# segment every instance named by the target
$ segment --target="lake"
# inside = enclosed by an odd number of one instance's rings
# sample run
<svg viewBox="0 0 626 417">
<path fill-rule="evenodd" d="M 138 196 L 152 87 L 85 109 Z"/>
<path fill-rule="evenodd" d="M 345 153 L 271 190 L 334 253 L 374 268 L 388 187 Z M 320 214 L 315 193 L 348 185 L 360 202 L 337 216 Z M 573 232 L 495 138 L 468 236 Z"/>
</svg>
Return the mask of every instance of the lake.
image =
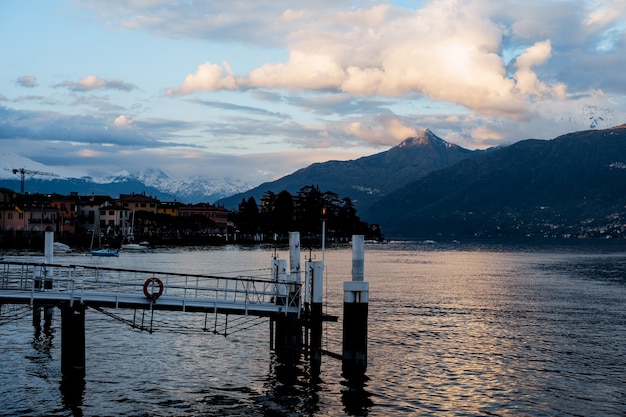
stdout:
<svg viewBox="0 0 626 417">
<path fill-rule="evenodd" d="M 57 309 L 50 334 L 35 334 L 30 313 L 4 305 L 0 329 L 2 364 L 0 371 L 0 416 L 399 416 L 624 416 L 626 412 L 626 242 L 578 242 L 570 243 L 526 245 L 486 242 L 450 243 L 391 242 L 387 244 L 365 244 L 365 280 L 370 283 L 367 380 L 360 384 L 343 380 L 340 361 L 323 355 L 320 376 L 311 376 L 306 361 L 293 368 L 278 362 L 269 347 L 269 321 L 229 319 L 227 336 L 202 331 L 207 327 L 204 314 L 155 312 L 155 333 L 141 332 L 92 309 L 86 312 L 86 378 L 78 387 L 64 384 L 60 369 L 60 315 Z M 119 258 L 95 258 L 80 254 L 54 257 L 56 263 L 220 275 L 268 275 L 274 249 L 268 246 L 245 247 L 229 246 L 203 249 L 159 249 L 145 253 L 121 253 Z M 326 249 L 325 312 L 339 316 L 339 322 L 324 324 L 324 349 L 341 354 L 343 282 L 351 279 L 351 248 L 341 247 Z M 302 249 L 302 256 L 321 260 L 321 251 Z M 4 259 L 31 261 L 43 258 L 11 256 Z M 279 248 L 276 255 L 289 260 L 287 248 Z"/>
</svg>

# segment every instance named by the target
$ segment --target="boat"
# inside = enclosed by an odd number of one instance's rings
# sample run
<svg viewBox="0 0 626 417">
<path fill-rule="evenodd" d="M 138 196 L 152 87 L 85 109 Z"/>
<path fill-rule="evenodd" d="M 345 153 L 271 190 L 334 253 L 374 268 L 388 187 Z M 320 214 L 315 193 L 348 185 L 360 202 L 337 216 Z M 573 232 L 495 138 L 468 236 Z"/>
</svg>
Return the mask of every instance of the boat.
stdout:
<svg viewBox="0 0 626 417">
<path fill-rule="evenodd" d="M 106 257 L 119 257 L 119 253 L 118 250 L 107 248 L 104 248 L 100 249 L 90 250 L 91 255 L 95 256 Z"/>
<path fill-rule="evenodd" d="M 134 243 L 134 236 L 133 234 L 134 228 L 135 212 L 133 209 L 133 214 L 130 231 L 129 235 L 125 235 L 122 241 L 121 248 L 122 250 L 137 251 L 144 251 L 148 249 L 148 242 Z"/>
<path fill-rule="evenodd" d="M 54 241 L 56 242 L 53 242 L 53 253 L 56 254 L 62 254 L 71 253 L 72 249 L 67 245 L 63 243 Z"/>
<path fill-rule="evenodd" d="M 92 256 L 109 257 L 118 257 L 119 255 L 118 250 L 109 248 L 102 248 L 101 241 L 101 235 L 98 231 L 98 237 L 99 237 L 98 241 L 99 243 L 100 249 L 94 249 L 93 246 L 94 240 L 94 236 L 96 232 L 96 228 L 93 229 L 91 238 L 90 249 L 90 253 Z"/>
<path fill-rule="evenodd" d="M 144 244 L 140 243 L 127 243 L 121 245 L 121 249 L 124 250 L 140 251 L 144 251 L 148 249 L 148 246 Z"/>
</svg>

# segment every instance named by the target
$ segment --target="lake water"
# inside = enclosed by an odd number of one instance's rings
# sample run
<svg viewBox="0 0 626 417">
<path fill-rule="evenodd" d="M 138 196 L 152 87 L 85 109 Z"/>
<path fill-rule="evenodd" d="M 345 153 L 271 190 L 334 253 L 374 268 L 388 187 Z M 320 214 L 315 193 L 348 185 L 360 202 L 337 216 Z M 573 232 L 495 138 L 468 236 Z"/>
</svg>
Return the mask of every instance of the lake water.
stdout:
<svg viewBox="0 0 626 417">
<path fill-rule="evenodd" d="M 156 312 L 154 333 L 141 332 L 96 311 L 86 310 L 86 376 L 83 386 L 65 386 L 60 370 L 60 314 L 56 310 L 51 335 L 35 335 L 28 312 L 20 319 L 0 324 L 0 416 L 259 416 L 622 416 L 626 415 L 626 244 L 604 243 L 551 246 L 490 245 L 461 243 L 428 245 L 408 242 L 394 242 L 382 245 L 365 245 L 365 279 L 370 285 L 368 358 L 367 379 L 363 385 L 346 382 L 341 375 L 341 361 L 323 355 L 320 377 L 311 378 L 306 362 L 294 368 L 279 364 L 269 348 L 269 327 L 266 320 L 240 324 L 232 317 L 228 337 L 203 331 L 204 315 Z M 204 250 L 174 249 L 138 254 L 122 253 L 119 258 L 103 259 L 81 255 L 57 256 L 54 262 L 179 272 L 255 275 L 267 274 L 273 251 L 270 247 L 240 248 L 231 246 Z M 324 348 L 341 354 L 343 282 L 351 279 L 351 248 L 331 248 L 326 251 L 326 312 L 340 317 L 338 323 L 325 324 Z M 303 256 L 321 259 L 320 251 L 302 251 Z M 277 255 L 288 260 L 287 249 L 280 249 Z M 12 260 L 33 260 L 20 257 L 8 257 Z"/>
</svg>

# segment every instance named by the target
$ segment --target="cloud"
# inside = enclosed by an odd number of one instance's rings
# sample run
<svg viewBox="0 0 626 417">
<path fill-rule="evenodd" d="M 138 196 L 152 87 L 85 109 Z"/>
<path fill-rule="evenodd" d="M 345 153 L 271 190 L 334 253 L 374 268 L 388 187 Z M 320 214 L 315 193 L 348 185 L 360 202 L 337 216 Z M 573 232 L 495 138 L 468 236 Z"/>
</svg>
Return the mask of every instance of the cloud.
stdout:
<svg viewBox="0 0 626 417">
<path fill-rule="evenodd" d="M 527 96 L 532 96 L 537 99 L 554 97 L 564 99 L 566 95 L 566 86 L 562 83 L 556 83 L 553 87 L 549 87 L 544 83 L 539 80 L 537 75 L 531 68 L 542 65 L 550 58 L 552 51 L 550 40 L 543 42 L 539 42 L 529 48 L 516 59 L 514 65 L 517 69 L 515 74 L 516 86 L 522 95 Z"/>
<path fill-rule="evenodd" d="M 379 145 L 395 146 L 404 139 L 417 136 L 417 131 L 416 127 L 399 118 L 393 117 L 384 117 L 369 123 L 365 123 L 358 121 L 354 121 L 343 126 L 343 129 L 345 133 L 358 138 L 368 143 Z"/>
<path fill-rule="evenodd" d="M 550 42 L 538 43 L 521 51 L 516 76 L 509 76 L 501 54 L 504 29 L 496 22 L 478 14 L 470 7 L 461 7 L 461 2 L 443 0 L 429 3 L 422 9 L 400 13 L 394 8 L 378 5 L 365 9 L 354 9 L 340 13 L 333 17 L 321 13 L 287 10 L 281 19 L 327 21 L 320 24 L 321 29 L 304 24 L 304 28 L 289 34 L 289 58 L 283 63 L 265 64 L 243 75 L 237 77 L 228 63 L 220 65 L 209 62 L 200 65 L 194 73 L 188 75 L 180 86 L 168 90 L 169 96 L 225 90 L 278 89 L 340 93 L 360 97 L 399 97 L 420 93 L 434 100 L 455 103 L 482 114 L 521 119 L 528 117 L 528 101 L 565 93 L 564 83 L 549 84 L 541 80 L 533 68 L 544 64 L 550 56 Z"/>
<path fill-rule="evenodd" d="M 238 88 L 233 72 L 228 64 L 224 62 L 223 67 L 207 62 L 198 67 L 195 73 L 187 75 L 182 85 L 177 88 L 170 88 L 165 92 L 169 96 L 175 96 L 188 94 L 195 91 L 215 91 L 224 89 L 227 90 L 233 90 Z"/>
<path fill-rule="evenodd" d="M 0 141 L 5 140 L 23 139 L 41 142 L 63 142 L 75 144 L 88 144 L 97 146 L 112 145 L 131 148 L 136 147 L 150 148 L 168 146 L 180 146 L 162 139 L 168 136 L 161 133 L 157 135 L 145 128 L 145 124 L 139 124 L 136 128 L 126 116 L 119 116 L 111 123 L 106 117 L 66 115 L 48 111 L 33 111 L 15 110 L 0 106 Z"/>
<path fill-rule="evenodd" d="M 36 77 L 31 75 L 23 75 L 25 76 L 20 76 L 16 81 L 17 84 L 23 87 L 32 88 L 36 87 L 37 85 Z"/>
<path fill-rule="evenodd" d="M 277 112 L 273 112 L 257 107 L 239 105 L 231 103 L 215 101 L 199 100 L 189 100 L 189 102 L 205 106 L 223 110 L 230 110 L 234 112 L 240 112 L 254 114 L 271 117 L 284 118 L 284 119 L 289 118 L 289 115 L 287 114 Z"/>
<path fill-rule="evenodd" d="M 243 5 L 230 2 L 125 2 L 121 0 L 105 0 L 96 3 L 81 2 L 99 14 L 101 19 L 126 29 L 145 30 L 157 35 L 177 39 L 200 39 L 214 43 L 252 45 L 284 49 L 289 54 L 285 60 L 261 63 L 246 72 L 236 71 L 226 59 L 219 64 L 210 55 L 177 86 L 166 89 L 167 95 L 173 97 L 203 92 L 258 90 L 262 92 L 288 90 L 294 94 L 310 92 L 333 95 L 346 94 L 366 101 L 376 98 L 404 99 L 421 95 L 431 100 L 459 105 L 479 115 L 525 121 L 533 117 L 532 103 L 542 100 L 563 99 L 569 94 L 591 88 L 624 89 L 626 77 L 610 69 L 621 63 L 626 64 L 626 54 L 618 54 L 625 44 L 626 4 L 623 0 L 582 3 L 572 0 L 542 1 L 433 0 L 419 3 L 413 8 L 395 7 L 383 1 L 372 1 L 357 5 L 349 0 L 302 2 L 277 1 Z M 593 55 L 599 50 L 614 53 L 609 59 Z M 595 79 L 588 77 L 594 66 Z"/>
<path fill-rule="evenodd" d="M 117 117 L 116 117 L 113 124 L 118 127 L 127 127 L 131 125 L 132 124 L 132 120 L 125 115 L 121 115 Z"/>
<path fill-rule="evenodd" d="M 609 1 L 603 0 L 605 1 L 598 1 L 596 7 L 591 10 L 584 22 L 587 25 L 593 26 L 593 25 L 605 27 L 624 20 L 624 16 L 626 15 L 626 4 L 623 0 Z"/>
<path fill-rule="evenodd" d="M 138 88 L 132 84 L 124 82 L 119 79 L 109 79 L 111 80 L 102 79 L 94 75 L 89 75 L 76 82 L 67 81 L 57 85 L 56 87 L 65 87 L 70 89 L 70 90 L 82 92 L 100 89 L 110 90 L 109 89 L 115 90 L 130 91 Z"/>
</svg>

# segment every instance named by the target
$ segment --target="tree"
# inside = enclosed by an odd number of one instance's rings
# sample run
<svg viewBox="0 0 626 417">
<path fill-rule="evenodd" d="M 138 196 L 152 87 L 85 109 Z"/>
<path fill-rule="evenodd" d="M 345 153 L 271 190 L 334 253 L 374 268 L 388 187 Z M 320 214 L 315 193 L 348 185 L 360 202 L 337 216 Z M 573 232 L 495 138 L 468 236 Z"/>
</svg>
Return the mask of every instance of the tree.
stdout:
<svg viewBox="0 0 626 417">
<path fill-rule="evenodd" d="M 360 233 L 361 225 L 360 218 L 356 215 L 357 212 L 352 201 L 348 196 L 340 200 L 336 208 L 337 209 L 335 222 L 334 226 L 338 234 L 344 236 L 348 236 L 356 233 Z"/>
<path fill-rule="evenodd" d="M 280 234 L 286 234 L 292 229 L 294 220 L 294 204 L 292 196 L 289 192 L 283 190 L 278 195 L 275 202 L 274 213 L 276 232 Z"/>
<path fill-rule="evenodd" d="M 296 219 L 296 224 L 302 233 L 309 234 L 319 232 L 322 213 L 322 209 L 327 206 L 324 196 L 317 185 L 309 185 L 301 188 L 296 195 L 295 199 Z"/>
<path fill-rule="evenodd" d="M 321 224 L 322 218 L 326 221 L 327 237 L 349 238 L 352 234 L 370 234 L 368 225 L 360 220 L 353 203 L 349 197 L 340 199 L 336 193 L 328 191 L 322 192 L 317 185 L 308 185 L 303 187 L 293 196 L 287 191 L 282 191 L 278 194 L 268 190 L 263 196 L 260 211 L 253 197 L 242 199 L 237 211 L 231 213 L 231 218 L 242 233 L 250 236 L 261 233 L 272 238 L 276 234 L 282 237 L 290 231 L 299 231 L 304 236 L 315 238 L 321 234 Z"/>
<path fill-rule="evenodd" d="M 237 225 L 240 231 L 245 235 L 255 235 L 259 230 L 259 209 L 254 197 L 249 197 L 247 200 L 243 198 L 238 207 L 237 216 Z"/>
</svg>

